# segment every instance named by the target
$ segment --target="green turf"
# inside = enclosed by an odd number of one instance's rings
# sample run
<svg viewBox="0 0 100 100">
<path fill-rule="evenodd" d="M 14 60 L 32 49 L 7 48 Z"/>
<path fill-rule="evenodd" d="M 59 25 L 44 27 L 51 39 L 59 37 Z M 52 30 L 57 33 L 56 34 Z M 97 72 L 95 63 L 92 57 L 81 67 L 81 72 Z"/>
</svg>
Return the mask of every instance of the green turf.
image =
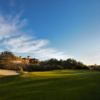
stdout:
<svg viewBox="0 0 100 100">
<path fill-rule="evenodd" d="M 92 71 L 87 71 L 63 70 L 59 71 L 60 70 L 56 71 L 40 72 L 36 72 L 24 74 L 19 76 L 1 77 L 0 78 L 0 100 L 100 100 L 100 72 Z"/>
</svg>

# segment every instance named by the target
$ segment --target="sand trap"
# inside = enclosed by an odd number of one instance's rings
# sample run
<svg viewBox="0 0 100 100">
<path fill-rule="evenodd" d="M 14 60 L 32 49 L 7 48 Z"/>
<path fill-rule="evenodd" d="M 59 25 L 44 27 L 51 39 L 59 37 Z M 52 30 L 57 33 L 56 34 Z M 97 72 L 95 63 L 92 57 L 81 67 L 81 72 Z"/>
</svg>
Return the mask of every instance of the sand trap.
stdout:
<svg viewBox="0 0 100 100">
<path fill-rule="evenodd" d="M 0 75 L 3 76 L 1 75 L 6 76 L 13 75 L 17 75 L 20 74 L 15 71 L 10 70 L 6 70 L 0 69 Z"/>
</svg>

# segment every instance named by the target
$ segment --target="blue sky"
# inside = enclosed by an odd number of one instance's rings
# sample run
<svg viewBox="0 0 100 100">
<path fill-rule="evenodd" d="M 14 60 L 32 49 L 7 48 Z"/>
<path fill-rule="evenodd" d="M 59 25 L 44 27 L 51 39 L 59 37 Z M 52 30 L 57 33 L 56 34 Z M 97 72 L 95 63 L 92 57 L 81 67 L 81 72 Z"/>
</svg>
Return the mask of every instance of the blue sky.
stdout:
<svg viewBox="0 0 100 100">
<path fill-rule="evenodd" d="M 1 23 L 0 27 L 1 27 L 0 33 L 1 37 L 1 42 L 0 49 L 3 50 L 10 50 L 15 53 L 24 56 L 28 55 L 39 58 L 40 59 L 46 59 L 54 57 L 60 59 L 60 58 L 65 59 L 71 57 L 76 59 L 82 61 L 87 64 L 100 64 L 100 44 L 99 46 L 100 40 L 100 0 L 0 0 L 0 14 L 1 18 L 0 23 Z M 17 47 L 14 46 L 15 43 Z M 30 49 L 26 49 L 29 48 L 30 46 Z M 20 43 L 20 45 L 17 44 Z"/>
</svg>

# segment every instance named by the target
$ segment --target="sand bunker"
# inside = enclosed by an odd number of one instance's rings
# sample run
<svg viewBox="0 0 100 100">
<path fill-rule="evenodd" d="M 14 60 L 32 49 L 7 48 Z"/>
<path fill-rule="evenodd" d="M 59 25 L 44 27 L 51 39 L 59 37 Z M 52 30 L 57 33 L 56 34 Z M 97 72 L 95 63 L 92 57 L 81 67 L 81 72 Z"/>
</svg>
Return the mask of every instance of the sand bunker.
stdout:
<svg viewBox="0 0 100 100">
<path fill-rule="evenodd" d="M 6 76 L 13 75 L 17 75 L 20 74 L 15 71 L 10 70 L 6 70 L 0 69 L 0 75 L 3 76 L 1 75 Z"/>
</svg>

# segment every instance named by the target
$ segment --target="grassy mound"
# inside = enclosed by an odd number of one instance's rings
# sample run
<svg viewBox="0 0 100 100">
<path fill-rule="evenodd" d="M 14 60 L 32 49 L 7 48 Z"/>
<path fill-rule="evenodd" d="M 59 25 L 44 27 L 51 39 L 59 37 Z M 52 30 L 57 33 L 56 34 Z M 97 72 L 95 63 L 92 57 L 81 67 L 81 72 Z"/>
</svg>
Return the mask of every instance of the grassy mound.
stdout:
<svg viewBox="0 0 100 100">
<path fill-rule="evenodd" d="M 57 70 L 57 71 L 39 72 L 26 73 L 22 75 L 18 76 L 0 77 L 0 100 L 100 100 L 100 72 L 87 71 L 71 70 Z"/>
</svg>

